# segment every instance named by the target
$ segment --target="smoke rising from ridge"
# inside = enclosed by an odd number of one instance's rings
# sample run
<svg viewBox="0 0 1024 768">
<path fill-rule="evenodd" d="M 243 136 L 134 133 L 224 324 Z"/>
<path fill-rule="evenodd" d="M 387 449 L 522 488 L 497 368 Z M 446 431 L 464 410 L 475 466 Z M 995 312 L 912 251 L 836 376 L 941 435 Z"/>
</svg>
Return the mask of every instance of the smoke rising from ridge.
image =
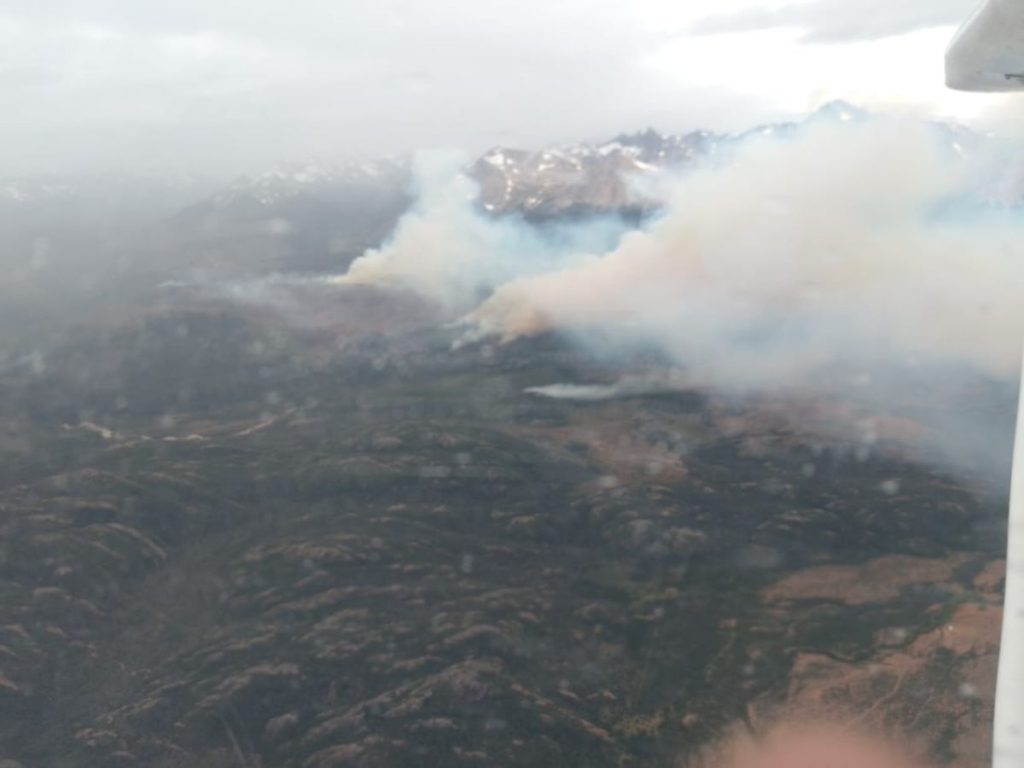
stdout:
<svg viewBox="0 0 1024 768">
<path fill-rule="evenodd" d="M 853 364 L 896 357 L 904 361 L 967 365 L 991 376 L 1015 373 L 1024 321 L 1024 227 L 1019 211 L 980 203 L 977 193 L 989 164 L 960 157 L 935 127 L 878 117 L 850 124 L 835 120 L 811 121 L 792 139 L 759 138 L 739 148 L 730 160 L 687 173 L 672 188 L 662 217 L 644 230 L 630 232 L 608 251 L 579 250 L 580 242 L 615 239 L 586 227 L 554 244 L 515 219 L 486 217 L 473 208 L 471 184 L 461 176 L 438 185 L 430 175 L 419 208 L 405 219 L 392 243 L 357 260 L 342 282 L 393 285 L 416 290 L 455 310 L 466 309 L 467 340 L 498 337 L 506 341 L 550 331 L 596 333 L 612 343 L 653 345 L 675 363 L 702 370 L 705 378 L 725 386 L 760 388 L 835 362 Z"/>
<path fill-rule="evenodd" d="M 405 219 L 392 243 L 359 259 L 342 281 L 400 286 L 441 302 L 464 329 L 459 346 L 494 338 L 505 342 L 555 331 L 589 344 L 603 355 L 640 349 L 657 352 L 671 369 L 673 386 L 700 386 L 733 395 L 822 389 L 855 391 L 860 400 L 886 405 L 894 399 L 908 400 L 900 379 L 944 386 L 935 399 L 947 410 L 980 379 L 1012 384 L 1018 372 L 1024 321 L 1024 218 L 1019 208 L 989 201 L 1007 190 L 997 158 L 984 148 L 965 154 L 950 134 L 935 126 L 881 117 L 849 121 L 829 117 L 810 120 L 790 137 L 755 137 L 672 182 L 661 216 L 645 227 L 614 238 L 597 236 L 588 224 L 552 243 L 515 218 L 492 218 L 474 208 L 470 183 L 463 179 L 427 188 L 419 209 Z M 982 423 L 965 410 L 931 425 L 941 451 L 964 454 L 953 461 L 978 466 L 998 461 L 1007 446 L 997 426 L 1008 420 L 1002 412 Z M 652 388 L 642 381 L 594 389 L 570 384 L 530 390 L 536 394 L 574 399 L 598 399 Z M 578 244 L 603 240 L 611 247 L 581 251 Z M 858 391 L 860 378 L 875 383 Z M 666 383 L 654 374 L 655 389 Z"/>
<path fill-rule="evenodd" d="M 1024 315 L 1019 298 L 1024 280 L 1024 231 L 1015 212 L 971 208 L 967 198 L 977 181 L 974 167 L 951 154 L 930 128 L 880 120 L 850 126 L 837 123 L 809 125 L 795 141 L 761 141 L 741 149 L 728 167 L 702 170 L 679 181 L 663 218 L 648 230 L 629 235 L 617 249 L 566 268 L 505 283 L 468 317 L 477 336 L 495 335 L 507 340 L 551 330 L 599 331 L 613 339 L 654 344 L 678 363 L 699 367 L 721 384 L 759 388 L 834 362 L 858 363 L 891 356 L 941 363 L 963 363 L 989 374 L 1006 375 L 1016 371 Z"/>
<path fill-rule="evenodd" d="M 478 192 L 473 182 L 459 172 L 466 159 L 456 152 L 426 153 L 417 158 L 415 173 L 419 195 L 417 206 L 403 218 L 390 242 L 381 249 L 372 249 L 354 262 L 338 283 L 350 285 L 375 285 L 415 291 L 454 311 L 467 311 L 497 287 L 527 275 L 541 274 L 575 264 L 579 255 L 595 248 L 610 248 L 619 242 L 626 225 L 613 217 L 588 222 L 586 226 L 560 226 L 542 232 L 513 217 L 498 219 L 483 215 L 474 204 Z"/>
</svg>

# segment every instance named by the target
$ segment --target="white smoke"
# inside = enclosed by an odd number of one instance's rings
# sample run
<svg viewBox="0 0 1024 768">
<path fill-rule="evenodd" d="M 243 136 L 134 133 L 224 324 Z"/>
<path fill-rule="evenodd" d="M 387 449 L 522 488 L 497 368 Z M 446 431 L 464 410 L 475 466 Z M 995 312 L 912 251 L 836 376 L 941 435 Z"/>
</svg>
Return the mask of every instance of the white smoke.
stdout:
<svg viewBox="0 0 1024 768">
<path fill-rule="evenodd" d="M 660 370 L 641 375 L 627 375 L 610 384 L 580 384 L 560 383 L 528 388 L 525 393 L 552 399 L 588 402 L 598 402 L 615 399 L 676 392 L 692 387 L 694 383 L 681 372 Z"/>
<path fill-rule="evenodd" d="M 730 395 L 801 391 L 856 399 L 880 411 L 912 411 L 929 426 L 928 450 L 955 468 L 1002 473 L 1010 433 L 1005 432 L 1024 330 L 1024 211 L 1014 152 L 961 147 L 962 136 L 920 123 L 876 117 L 862 120 L 814 119 L 789 136 L 760 136 L 664 185 L 664 212 L 644 229 L 626 233 L 618 222 L 568 224 L 553 237 L 513 217 L 490 217 L 475 205 L 475 189 L 451 160 L 420 166 L 421 202 L 401 223 L 392 242 L 358 260 L 340 281 L 410 289 L 444 306 L 451 318 L 462 317 L 460 346 L 492 338 L 507 341 L 554 331 L 593 345 L 601 355 L 656 351 L 669 375 L 652 370 L 614 384 L 566 383 L 531 389 L 533 395 L 590 401 L 698 386 Z M 963 394 L 980 391 L 1000 400 L 960 407 Z M 915 407 L 917 388 L 929 392 L 927 408 Z"/>
<path fill-rule="evenodd" d="M 832 363 L 859 363 L 886 358 L 969 365 L 985 373 L 1003 375 L 1016 371 L 1024 322 L 1024 229 L 1019 212 L 982 207 L 972 200 L 980 169 L 951 151 L 932 127 L 877 119 L 851 125 L 834 122 L 809 124 L 795 140 L 760 140 L 740 149 L 728 166 L 695 172 L 677 183 L 664 217 L 648 230 L 629 234 L 614 251 L 575 259 L 571 266 L 506 282 L 467 317 L 473 338 L 495 335 L 506 341 L 555 329 L 599 333 L 602 337 L 656 346 L 677 363 L 700 368 L 706 377 L 728 386 L 757 387 L 780 383 Z"/>
<path fill-rule="evenodd" d="M 465 158 L 455 152 L 419 154 L 414 168 L 420 197 L 414 209 L 402 219 L 392 239 L 381 249 L 372 249 L 352 264 L 348 272 L 336 280 L 347 285 L 374 285 L 413 290 L 459 313 L 472 308 L 496 287 L 514 279 L 572 265 L 588 249 L 614 246 L 625 228 L 621 221 L 610 219 L 589 222 L 586 227 L 557 227 L 544 232 L 528 226 L 516 217 L 495 218 L 483 215 L 475 204 L 478 191 L 474 183 L 460 172 Z"/>
<path fill-rule="evenodd" d="M 956 136 L 930 125 L 877 117 L 863 120 L 812 119 L 789 137 L 758 137 L 673 182 L 661 216 L 642 230 L 629 232 L 583 224 L 552 239 L 513 217 L 493 218 L 476 209 L 472 184 L 450 170 L 426 174 L 420 206 L 402 222 L 392 243 L 357 260 L 343 282 L 379 284 L 413 290 L 442 303 L 464 323 L 461 345 L 491 338 L 509 341 L 555 330 L 599 346 L 600 352 L 656 350 L 672 375 L 610 385 L 563 384 L 532 390 L 535 395 L 576 399 L 599 399 L 681 387 L 703 386 L 734 394 L 811 389 L 848 374 L 850 390 L 874 380 L 873 392 L 857 390 L 856 397 L 884 405 L 909 398 L 893 368 L 909 372 L 927 387 L 942 376 L 947 394 L 970 390 L 973 375 L 1010 383 L 1017 374 L 1024 323 L 1024 210 L 992 199 L 1021 199 L 988 152 L 963 152 Z M 989 464 L 1002 454 L 1004 413 L 981 424 L 965 409 L 931 425 L 956 463 Z"/>
</svg>

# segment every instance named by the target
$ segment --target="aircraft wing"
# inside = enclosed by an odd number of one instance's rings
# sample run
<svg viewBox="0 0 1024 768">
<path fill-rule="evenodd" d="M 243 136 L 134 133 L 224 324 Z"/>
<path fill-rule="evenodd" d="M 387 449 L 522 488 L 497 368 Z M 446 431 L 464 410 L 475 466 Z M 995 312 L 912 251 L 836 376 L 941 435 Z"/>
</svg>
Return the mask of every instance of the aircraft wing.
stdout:
<svg viewBox="0 0 1024 768">
<path fill-rule="evenodd" d="M 946 54 L 947 85 L 951 88 L 968 91 L 996 92 L 1024 90 L 1024 0 L 986 0 L 958 32 Z"/>
</svg>

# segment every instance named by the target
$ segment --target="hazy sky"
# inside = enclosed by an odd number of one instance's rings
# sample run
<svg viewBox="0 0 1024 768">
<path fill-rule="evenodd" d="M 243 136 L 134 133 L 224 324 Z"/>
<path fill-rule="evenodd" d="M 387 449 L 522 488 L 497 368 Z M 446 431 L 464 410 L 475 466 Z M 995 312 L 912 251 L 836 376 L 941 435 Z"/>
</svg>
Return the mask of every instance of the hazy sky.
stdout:
<svg viewBox="0 0 1024 768">
<path fill-rule="evenodd" d="M 0 0 L 0 175 L 42 171 L 179 167 L 232 173 L 316 155 L 330 159 L 445 145 L 479 149 L 495 144 L 534 145 L 550 141 L 593 139 L 650 125 L 669 132 L 703 127 L 729 129 L 810 109 L 833 97 L 971 119 L 999 102 L 998 97 L 948 94 L 942 87 L 942 53 L 958 22 L 967 16 L 976 0 L 803 0 L 797 3 L 745 0 L 219 0 Z"/>
</svg>

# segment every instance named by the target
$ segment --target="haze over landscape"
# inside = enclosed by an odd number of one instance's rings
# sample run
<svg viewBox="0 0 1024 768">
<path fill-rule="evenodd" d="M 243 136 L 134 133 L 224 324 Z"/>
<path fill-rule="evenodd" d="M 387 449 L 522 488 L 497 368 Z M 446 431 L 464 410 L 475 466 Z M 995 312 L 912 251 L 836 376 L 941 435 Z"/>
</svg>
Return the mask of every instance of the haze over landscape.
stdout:
<svg viewBox="0 0 1024 768">
<path fill-rule="evenodd" d="M 0 767 L 688 766 L 774 768 L 840 749 L 853 767 L 987 766 L 1002 602 L 1009 460 L 1024 324 L 1024 154 L 1013 100 L 948 94 L 942 87 L 942 49 L 972 2 L 686 2 L 354 3 L 150 2 L 0 3 L 0 390 Z"/>
<path fill-rule="evenodd" d="M 994 119 L 1009 101 L 952 94 L 942 87 L 942 52 L 954 29 L 974 7 L 972 0 L 881 2 L 870 0 L 808 0 L 798 3 L 737 0 L 642 1 L 627 4 L 576 0 L 478 3 L 460 0 L 429 4 L 392 0 L 366 5 L 309 0 L 283 10 L 270 0 L 252 2 L 183 0 L 170 6 L 116 0 L 13 2 L 0 3 L 0 108 L 7 117 L 0 131 L 0 166 L 8 173 L 181 170 L 196 173 L 254 173 L 285 161 L 353 159 L 441 146 L 480 152 L 496 144 L 534 147 L 560 141 L 598 140 L 621 131 L 653 124 L 670 133 L 702 129 L 739 130 L 761 122 L 800 115 L 838 97 L 869 107 L 893 107 L 939 117 Z"/>
</svg>

